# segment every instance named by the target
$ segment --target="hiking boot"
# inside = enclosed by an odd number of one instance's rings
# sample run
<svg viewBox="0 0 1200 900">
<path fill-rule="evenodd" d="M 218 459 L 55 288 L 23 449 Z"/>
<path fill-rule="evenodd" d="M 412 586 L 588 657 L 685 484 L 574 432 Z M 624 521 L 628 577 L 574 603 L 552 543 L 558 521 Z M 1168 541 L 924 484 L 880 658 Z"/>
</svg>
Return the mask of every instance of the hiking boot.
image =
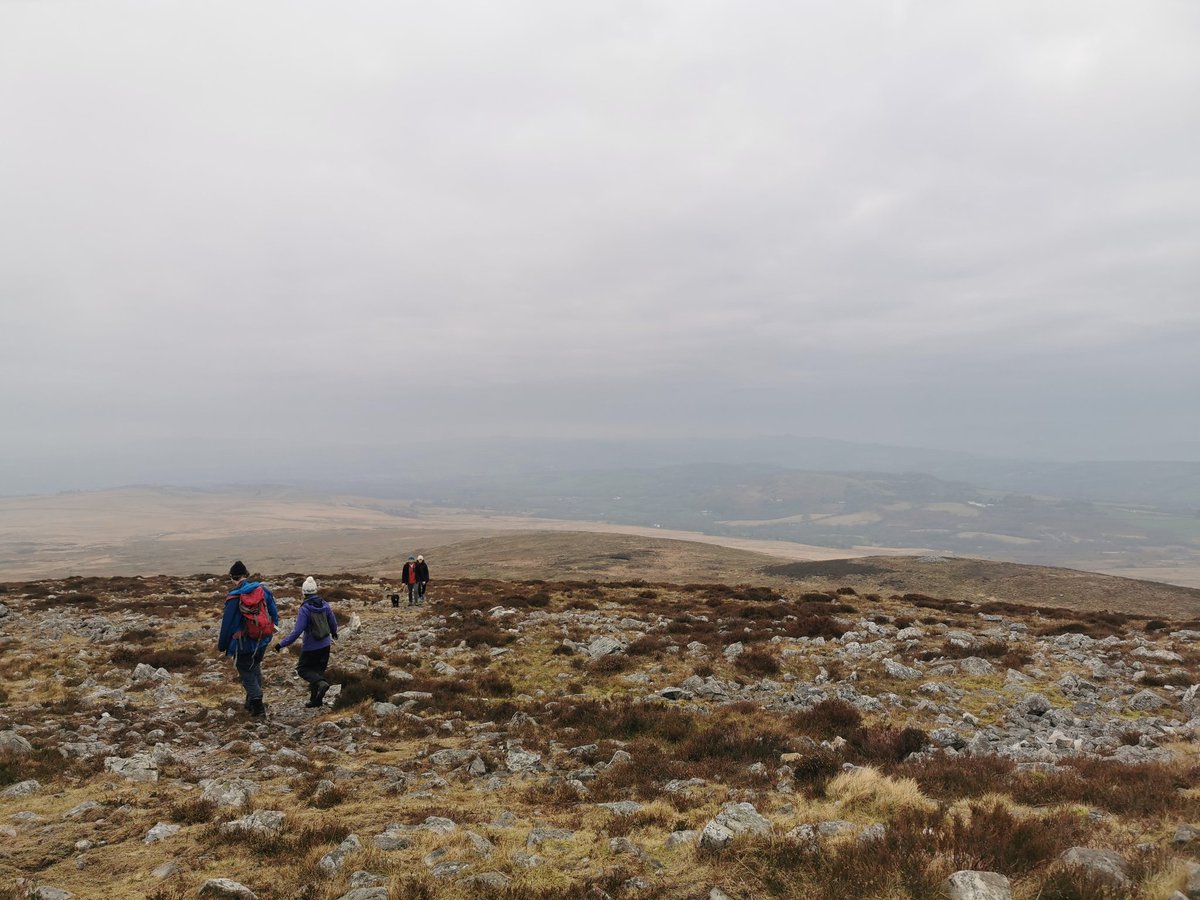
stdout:
<svg viewBox="0 0 1200 900">
<path fill-rule="evenodd" d="M 319 707 L 323 705 L 323 699 L 326 693 L 330 689 L 330 684 L 326 681 L 320 680 L 317 685 L 313 703 L 313 707 Z"/>
<path fill-rule="evenodd" d="M 265 705 L 261 697 L 251 701 L 249 711 L 251 715 L 256 717 L 265 716 L 266 712 Z"/>
</svg>

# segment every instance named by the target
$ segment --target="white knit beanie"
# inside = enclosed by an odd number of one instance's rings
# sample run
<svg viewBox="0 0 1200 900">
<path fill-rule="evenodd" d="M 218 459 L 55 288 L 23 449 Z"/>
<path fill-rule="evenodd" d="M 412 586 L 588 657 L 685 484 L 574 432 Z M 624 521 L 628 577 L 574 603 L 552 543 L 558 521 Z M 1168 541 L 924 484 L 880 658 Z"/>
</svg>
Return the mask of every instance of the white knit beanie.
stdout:
<svg viewBox="0 0 1200 900">
<path fill-rule="evenodd" d="M 315 595 L 318 591 L 317 583 L 313 577 L 309 576 L 304 580 L 302 587 L 302 593 L 306 595 Z"/>
</svg>

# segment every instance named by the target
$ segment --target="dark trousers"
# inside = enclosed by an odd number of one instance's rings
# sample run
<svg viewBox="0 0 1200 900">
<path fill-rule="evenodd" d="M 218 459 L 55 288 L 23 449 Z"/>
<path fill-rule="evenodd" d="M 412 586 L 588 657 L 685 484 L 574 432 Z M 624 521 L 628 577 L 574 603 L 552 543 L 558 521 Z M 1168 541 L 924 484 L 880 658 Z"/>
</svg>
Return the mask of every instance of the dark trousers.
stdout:
<svg viewBox="0 0 1200 900">
<path fill-rule="evenodd" d="M 330 647 L 325 647 L 320 649 L 301 652 L 296 669 L 297 675 L 314 687 L 324 678 L 330 655 Z"/>
<path fill-rule="evenodd" d="M 247 702 L 262 700 L 263 693 L 261 663 L 267 647 L 262 647 L 255 652 L 239 653 L 235 656 L 235 668 L 239 674 L 239 678 L 246 692 Z"/>
<path fill-rule="evenodd" d="M 407 584 L 408 594 L 408 603 L 411 605 L 415 603 L 419 597 L 418 592 L 418 587 L 417 583 Z"/>
<path fill-rule="evenodd" d="M 422 601 L 424 600 L 428 581 L 419 581 L 417 585 L 418 599 Z"/>
</svg>

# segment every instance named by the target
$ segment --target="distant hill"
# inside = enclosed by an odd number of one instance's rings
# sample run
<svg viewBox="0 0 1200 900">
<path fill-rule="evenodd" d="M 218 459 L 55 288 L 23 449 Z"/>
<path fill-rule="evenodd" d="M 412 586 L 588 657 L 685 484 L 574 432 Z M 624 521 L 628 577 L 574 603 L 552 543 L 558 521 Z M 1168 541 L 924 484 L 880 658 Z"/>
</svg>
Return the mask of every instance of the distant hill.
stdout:
<svg viewBox="0 0 1200 900">
<path fill-rule="evenodd" d="M 805 589 L 830 592 L 846 585 L 861 593 L 895 594 L 922 593 L 971 601 L 994 601 L 1089 611 L 1106 610 L 1182 619 L 1200 618 L 1200 589 L 1068 569 L 965 558 L 882 556 L 782 563 L 769 555 L 686 541 L 660 540 L 630 535 L 565 532 L 517 534 L 475 540 L 439 547 L 437 554 L 439 568 L 453 577 L 491 577 L 521 579 L 624 581 L 640 578 L 649 582 L 798 583 Z"/>
<path fill-rule="evenodd" d="M 1200 618 L 1200 589 L 1061 568 L 1025 565 L 979 559 L 915 557 L 870 557 L 851 559 L 766 565 L 763 573 L 813 584 L 853 586 L 861 592 L 876 591 L 890 594 L 923 593 L 972 601 L 999 601 L 1046 607 L 1062 607 L 1085 611 L 1105 610 L 1181 619 Z"/>
</svg>

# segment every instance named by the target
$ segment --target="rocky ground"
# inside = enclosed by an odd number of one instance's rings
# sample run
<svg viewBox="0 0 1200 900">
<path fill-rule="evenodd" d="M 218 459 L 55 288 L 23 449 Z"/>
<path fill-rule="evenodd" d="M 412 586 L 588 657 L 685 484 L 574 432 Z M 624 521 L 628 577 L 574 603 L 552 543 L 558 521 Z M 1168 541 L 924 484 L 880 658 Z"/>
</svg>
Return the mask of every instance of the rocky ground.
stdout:
<svg viewBox="0 0 1200 900">
<path fill-rule="evenodd" d="M 925 596 L 868 594 L 829 578 L 768 586 L 453 581 L 436 584 L 426 607 L 391 609 L 380 580 L 345 574 L 317 577 L 343 624 L 334 652 L 332 706 L 310 710 L 291 654 L 269 654 L 265 664 L 267 720 L 249 718 L 231 664 L 214 650 L 224 581 L 209 576 L 62 580 L 0 585 L 0 837 L 0 874 L 11 897 L 511 898 L 1002 897 L 1200 897 L 1200 763 L 1195 738 L 1200 729 L 1200 622 Z M 285 621 L 295 615 L 300 575 L 272 578 Z"/>
</svg>

